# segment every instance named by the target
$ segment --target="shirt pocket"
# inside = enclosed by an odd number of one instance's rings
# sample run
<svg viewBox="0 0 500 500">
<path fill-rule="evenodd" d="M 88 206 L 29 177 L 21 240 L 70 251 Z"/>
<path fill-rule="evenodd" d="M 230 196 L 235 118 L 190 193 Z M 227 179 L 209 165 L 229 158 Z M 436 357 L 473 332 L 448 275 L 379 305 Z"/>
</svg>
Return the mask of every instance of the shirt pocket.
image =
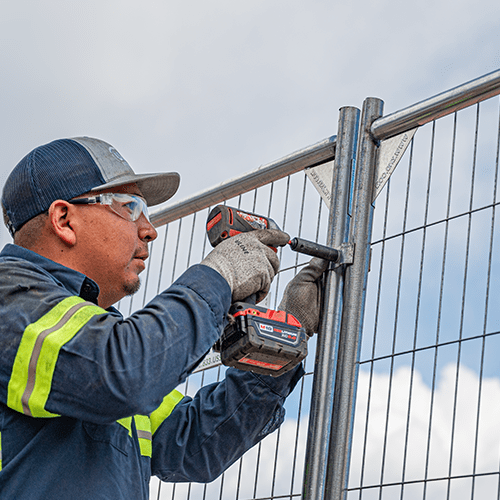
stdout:
<svg viewBox="0 0 500 500">
<path fill-rule="evenodd" d="M 83 422 L 83 426 L 87 434 L 93 441 L 107 444 L 126 456 L 128 456 L 132 451 L 133 446 L 131 437 L 128 430 L 116 422 L 111 424 L 98 424 L 86 422 Z"/>
</svg>

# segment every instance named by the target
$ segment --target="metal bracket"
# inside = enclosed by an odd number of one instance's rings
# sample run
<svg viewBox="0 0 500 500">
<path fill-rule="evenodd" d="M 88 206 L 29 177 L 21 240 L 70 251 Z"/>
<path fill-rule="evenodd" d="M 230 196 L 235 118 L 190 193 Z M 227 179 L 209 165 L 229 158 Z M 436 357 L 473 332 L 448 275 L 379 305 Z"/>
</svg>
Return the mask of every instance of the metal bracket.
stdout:
<svg viewBox="0 0 500 500">
<path fill-rule="evenodd" d="M 377 157 L 377 163 L 373 200 L 374 201 L 380 193 L 399 163 L 418 128 L 417 127 L 401 134 L 382 141 L 380 144 Z M 334 160 L 314 167 L 309 167 L 305 169 L 305 173 L 325 203 L 327 207 L 330 207 L 331 199 L 332 195 L 331 190 L 333 183 L 333 178 L 335 174 Z"/>
<path fill-rule="evenodd" d="M 334 170 L 334 160 L 314 167 L 305 168 L 305 173 L 316 189 L 325 203 L 327 207 L 330 207 L 331 201 L 331 191 L 333 182 Z"/>
<path fill-rule="evenodd" d="M 418 127 L 396 136 L 392 137 L 381 142 L 378 152 L 377 159 L 377 167 L 374 187 L 373 202 L 376 199 L 394 171 L 411 141 L 418 128 Z"/>
<path fill-rule="evenodd" d="M 342 265 L 348 265 L 353 264 L 354 256 L 354 251 L 355 245 L 352 243 L 344 243 L 340 245 L 339 252 L 339 260 L 332 265 L 334 270 Z"/>
</svg>

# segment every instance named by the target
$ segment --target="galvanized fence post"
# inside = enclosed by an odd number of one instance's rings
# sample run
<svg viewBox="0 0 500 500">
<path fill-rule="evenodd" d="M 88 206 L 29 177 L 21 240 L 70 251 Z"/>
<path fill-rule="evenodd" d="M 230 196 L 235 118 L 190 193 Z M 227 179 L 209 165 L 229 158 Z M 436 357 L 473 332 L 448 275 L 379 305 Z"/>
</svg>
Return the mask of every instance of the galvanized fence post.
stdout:
<svg viewBox="0 0 500 500">
<path fill-rule="evenodd" d="M 335 382 L 334 399 L 330 438 L 325 499 L 340 500 L 346 497 L 346 493 L 354 416 L 355 397 L 358 368 L 359 348 L 361 339 L 369 264 L 373 214 L 373 191 L 376 166 L 376 154 L 377 146 L 370 133 L 371 123 L 382 115 L 383 101 L 375 98 L 369 98 L 364 101 L 356 159 L 355 176 L 353 193 L 352 216 L 349 233 L 349 241 L 355 247 L 353 263 L 345 269 L 344 295 L 341 330 L 338 350 L 337 373 Z"/>
<path fill-rule="evenodd" d="M 303 498 L 309 500 L 322 500 L 324 496 L 330 427 L 332 411 L 336 364 L 342 305 L 343 279 L 343 269 L 340 267 L 328 273 L 325 289 L 323 321 L 317 347 L 306 452 L 303 491 Z M 335 173 L 333 177 L 332 196 L 329 218 L 327 244 L 338 249 L 347 239 L 349 229 L 348 216 L 353 160 L 356 147 L 357 133 L 360 112 L 356 107 L 340 108 L 335 159 Z"/>
</svg>

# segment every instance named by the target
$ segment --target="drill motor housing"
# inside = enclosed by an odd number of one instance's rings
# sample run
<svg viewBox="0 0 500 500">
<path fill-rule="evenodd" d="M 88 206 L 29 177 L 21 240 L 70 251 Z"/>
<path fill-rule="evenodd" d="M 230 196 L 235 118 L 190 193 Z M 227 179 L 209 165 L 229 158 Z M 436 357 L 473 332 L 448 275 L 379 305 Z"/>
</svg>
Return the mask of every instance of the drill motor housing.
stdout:
<svg viewBox="0 0 500 500">
<path fill-rule="evenodd" d="M 212 246 L 215 247 L 224 240 L 241 233 L 261 229 L 280 229 L 274 220 L 266 217 L 223 205 L 218 205 L 210 212 L 207 222 L 207 235 Z"/>
</svg>

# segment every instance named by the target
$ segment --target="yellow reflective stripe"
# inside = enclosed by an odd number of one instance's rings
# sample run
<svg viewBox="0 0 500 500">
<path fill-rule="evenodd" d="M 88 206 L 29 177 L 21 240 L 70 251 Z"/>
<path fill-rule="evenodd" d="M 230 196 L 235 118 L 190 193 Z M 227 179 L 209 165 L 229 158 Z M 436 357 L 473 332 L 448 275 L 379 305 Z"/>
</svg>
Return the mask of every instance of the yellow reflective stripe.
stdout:
<svg viewBox="0 0 500 500">
<path fill-rule="evenodd" d="M 151 457 L 152 455 L 152 441 L 151 422 L 149 416 L 139 415 L 134 416 L 141 454 L 141 455 Z"/>
<path fill-rule="evenodd" d="M 163 400 L 162 404 L 155 410 L 150 414 L 151 422 L 151 426 L 152 434 L 154 434 L 163 421 L 169 416 L 177 404 L 182 400 L 184 396 L 177 390 L 174 390 L 166 396 Z"/>
<path fill-rule="evenodd" d="M 132 436 L 132 417 L 124 417 L 126 418 L 119 419 L 117 422 L 128 430 L 129 436 Z"/>
<path fill-rule="evenodd" d="M 44 408 L 50 392 L 53 374 L 60 350 L 64 344 L 70 341 L 83 326 L 95 315 L 105 313 L 105 310 L 74 295 L 63 300 L 36 322 L 27 326 L 23 334 L 13 366 L 12 372 L 8 387 L 7 405 L 17 411 L 33 417 L 54 417 L 60 416 L 49 412 Z"/>
<path fill-rule="evenodd" d="M 152 457 L 152 438 L 153 434 L 165 419 L 170 415 L 176 404 L 182 400 L 183 396 L 180 392 L 174 390 L 164 398 L 162 404 L 150 416 L 140 415 L 135 415 L 133 418 L 135 423 L 141 456 Z M 128 417 L 116 421 L 121 425 L 128 430 L 130 437 L 132 434 L 131 427 L 132 417 Z"/>
</svg>

